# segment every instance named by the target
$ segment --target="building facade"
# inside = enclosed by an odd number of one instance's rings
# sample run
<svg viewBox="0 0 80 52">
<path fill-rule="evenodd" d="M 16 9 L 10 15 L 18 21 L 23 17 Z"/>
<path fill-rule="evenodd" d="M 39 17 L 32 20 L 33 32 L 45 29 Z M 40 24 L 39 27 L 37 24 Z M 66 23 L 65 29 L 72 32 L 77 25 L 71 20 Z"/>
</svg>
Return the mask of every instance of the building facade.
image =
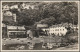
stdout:
<svg viewBox="0 0 80 52">
<path fill-rule="evenodd" d="M 21 38 L 26 37 L 26 31 L 24 27 L 25 26 L 7 26 L 7 34 L 8 38 L 20 38 L 23 37 Z"/>
<path fill-rule="evenodd" d="M 58 36 L 64 35 L 62 36 L 66 35 L 66 34 L 68 31 L 67 27 L 68 29 L 69 27 L 75 31 L 78 31 L 79 28 L 78 25 L 73 25 L 70 23 L 71 24 L 63 23 L 65 24 L 61 24 L 53 25 L 48 28 L 44 28 L 41 30 L 45 31 L 50 35 L 60 35 Z"/>
<path fill-rule="evenodd" d="M 22 9 L 37 9 L 39 8 L 35 5 L 23 3 L 22 6 L 21 4 Z"/>
<path fill-rule="evenodd" d="M 68 30 L 64 27 L 53 27 L 55 28 L 50 28 L 49 31 L 50 35 L 53 34 L 61 36 L 62 35 L 66 35 L 67 31 Z"/>
</svg>

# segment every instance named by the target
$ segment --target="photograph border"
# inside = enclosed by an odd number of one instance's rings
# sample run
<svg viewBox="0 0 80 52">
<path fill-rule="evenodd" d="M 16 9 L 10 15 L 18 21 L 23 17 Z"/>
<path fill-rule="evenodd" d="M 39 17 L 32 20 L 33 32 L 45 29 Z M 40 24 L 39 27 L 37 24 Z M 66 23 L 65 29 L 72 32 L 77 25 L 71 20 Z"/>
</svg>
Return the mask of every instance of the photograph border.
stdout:
<svg viewBox="0 0 80 52">
<path fill-rule="evenodd" d="M 64 51 L 76 52 L 77 51 L 78 52 L 80 50 L 2 50 L 2 40 L 1 40 L 2 38 L 2 24 L 1 26 L 2 22 L 2 9 L 0 11 L 1 12 L 0 15 L 1 16 L 0 21 L 1 22 L 0 25 L 0 31 L 1 29 L 0 34 L 1 34 L 0 37 L 0 42 L 1 42 L 0 45 L 0 51 L 3 52 L 22 52 L 20 51 L 25 52 L 25 51 L 30 52 L 34 52 L 32 51 L 37 52 L 35 51 L 40 52 L 42 51 L 47 52 L 51 52 L 51 51 L 55 52 L 59 51 L 63 51 L 66 52 Z M 80 28 L 80 24 L 79 23 L 80 23 L 79 19 L 80 15 L 79 17 L 80 13 L 79 14 L 80 10 L 80 6 L 79 8 L 80 3 L 79 0 L 13 0 L 15 1 L 11 0 L 1 0 L 0 3 L 1 4 L 0 7 L 1 9 L 2 7 L 2 2 L 26 2 L 24 1 L 29 2 L 41 2 L 45 1 L 56 2 L 61 2 L 59 1 L 64 2 L 68 2 L 68 1 L 72 2 L 77 1 L 78 3 L 78 24 L 79 28 Z M 80 29 L 78 31 L 78 37 L 79 35 L 78 42 L 79 44 L 80 42 L 80 40 L 79 42 L 80 38 L 80 34 L 79 36 L 80 32 L 79 31 Z M 80 44 L 78 45 L 80 46 Z M 79 47 L 79 48 L 80 48 L 80 47 Z"/>
</svg>

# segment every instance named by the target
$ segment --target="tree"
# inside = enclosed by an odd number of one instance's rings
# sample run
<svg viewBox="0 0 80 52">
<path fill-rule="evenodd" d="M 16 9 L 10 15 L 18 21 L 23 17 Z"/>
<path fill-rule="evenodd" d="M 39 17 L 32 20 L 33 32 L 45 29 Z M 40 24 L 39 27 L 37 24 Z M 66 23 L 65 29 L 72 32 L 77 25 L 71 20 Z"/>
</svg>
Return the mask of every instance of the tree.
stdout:
<svg viewBox="0 0 80 52">
<path fill-rule="evenodd" d="M 13 13 L 16 13 L 17 17 L 17 24 L 26 25 L 27 26 L 31 26 L 35 24 L 36 22 L 45 23 L 50 25 L 58 23 L 56 24 L 58 24 L 62 22 L 64 23 L 68 22 L 69 23 L 73 23 L 72 21 L 74 20 L 74 24 L 78 24 L 78 8 L 77 3 L 73 2 L 49 2 L 51 3 L 39 2 L 40 3 L 35 2 L 35 3 L 31 2 L 31 3 L 29 2 L 27 3 L 30 4 L 32 3 L 33 5 L 34 4 L 36 3 L 37 5 L 39 8 L 40 9 L 24 9 L 19 12 L 17 9 L 9 10 Z M 21 3 L 18 4 L 20 4 L 19 6 L 20 8 Z"/>
<path fill-rule="evenodd" d="M 48 24 L 49 26 L 55 24 L 55 20 L 56 21 L 54 17 L 49 17 L 51 18 L 46 18 L 38 22 L 44 24 Z"/>
</svg>

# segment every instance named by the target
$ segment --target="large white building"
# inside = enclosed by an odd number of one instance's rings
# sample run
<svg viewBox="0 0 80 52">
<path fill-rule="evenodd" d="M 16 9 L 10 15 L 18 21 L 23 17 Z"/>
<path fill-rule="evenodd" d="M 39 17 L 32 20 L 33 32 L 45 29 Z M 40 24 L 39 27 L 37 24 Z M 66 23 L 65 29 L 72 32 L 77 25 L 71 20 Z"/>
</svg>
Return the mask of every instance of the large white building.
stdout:
<svg viewBox="0 0 80 52">
<path fill-rule="evenodd" d="M 48 28 L 45 28 L 41 30 L 46 31 L 47 31 L 48 34 L 53 35 L 53 34 L 61 36 L 62 35 L 66 35 L 67 31 L 68 30 L 64 27 L 52 27 Z"/>
<path fill-rule="evenodd" d="M 67 31 L 68 32 L 67 28 L 70 27 L 73 29 L 74 29 L 74 31 L 78 30 L 78 25 L 72 25 L 71 23 L 69 24 L 66 23 L 62 24 L 52 25 L 52 26 L 48 28 L 44 28 L 41 30 L 46 31 L 47 31 L 48 34 L 53 35 L 51 34 L 60 35 L 58 36 L 64 35 L 62 36 L 66 35 Z"/>
<path fill-rule="evenodd" d="M 56 24 L 58 25 L 53 25 L 48 28 L 44 28 L 43 31 L 47 31 L 48 34 L 53 35 L 53 34 L 61 36 L 62 35 L 66 35 L 67 31 L 69 31 L 65 28 L 68 27 L 63 25 L 63 24 Z"/>
<path fill-rule="evenodd" d="M 50 28 L 49 31 L 50 35 L 53 34 L 61 36 L 62 35 L 66 35 L 67 31 L 67 29 L 66 28 L 62 26 L 63 27 L 58 27 Z"/>
</svg>

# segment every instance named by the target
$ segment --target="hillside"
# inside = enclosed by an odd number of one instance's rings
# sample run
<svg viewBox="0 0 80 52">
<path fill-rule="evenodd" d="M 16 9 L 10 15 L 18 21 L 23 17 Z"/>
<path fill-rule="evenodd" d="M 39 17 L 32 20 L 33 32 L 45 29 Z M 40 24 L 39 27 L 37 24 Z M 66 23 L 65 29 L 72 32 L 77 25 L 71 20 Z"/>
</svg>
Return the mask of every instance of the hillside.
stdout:
<svg viewBox="0 0 80 52">
<path fill-rule="evenodd" d="M 41 23 L 45 23 L 49 25 L 55 24 L 59 24 L 63 22 L 64 23 L 68 22 L 69 23 L 73 23 L 73 20 L 75 25 L 78 24 L 78 8 L 77 3 L 73 2 L 54 2 L 56 3 L 52 2 L 47 3 L 49 2 L 24 2 L 28 4 L 25 5 L 34 5 L 32 4 L 36 5 L 36 7 L 40 8 L 38 9 L 23 9 L 22 10 L 21 5 L 23 2 L 6 2 L 8 3 L 4 2 L 3 5 L 10 5 L 8 6 L 18 5 L 18 6 L 20 10 L 19 12 L 17 8 L 16 10 L 15 8 L 10 10 L 11 12 L 16 14 L 17 16 L 16 20 L 18 21 L 16 22 L 18 26 L 20 23 L 20 25 L 24 25 L 29 26 L 33 25 L 37 22 Z M 5 19 L 8 20 L 8 19 L 9 18 Z M 13 24 L 15 24 L 14 22 Z"/>
</svg>

